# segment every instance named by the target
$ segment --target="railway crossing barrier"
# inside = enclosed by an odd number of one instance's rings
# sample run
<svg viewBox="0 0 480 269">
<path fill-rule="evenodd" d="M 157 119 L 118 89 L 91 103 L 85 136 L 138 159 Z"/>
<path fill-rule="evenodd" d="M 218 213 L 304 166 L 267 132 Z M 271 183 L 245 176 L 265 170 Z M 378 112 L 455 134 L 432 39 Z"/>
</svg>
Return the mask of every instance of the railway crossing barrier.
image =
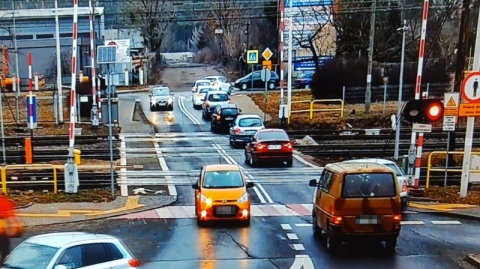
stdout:
<svg viewBox="0 0 480 269">
<path fill-rule="evenodd" d="M 28 170 L 51 169 L 54 178 L 51 180 L 35 180 L 36 183 L 53 183 L 53 192 L 56 194 L 58 191 L 57 173 L 57 169 L 54 165 L 48 164 L 30 164 L 28 165 L 12 165 L 0 166 L 1 178 L 1 182 L 3 193 L 7 194 L 8 190 L 8 184 L 28 184 L 32 181 L 23 181 L 11 180 L 7 181 L 7 171 L 10 170 L 21 170 L 19 169 Z"/>
<path fill-rule="evenodd" d="M 309 120 L 313 119 L 313 116 L 314 112 L 340 112 L 340 117 L 342 117 L 343 119 L 344 113 L 344 101 L 341 99 L 316 99 L 312 100 L 306 100 L 292 101 L 290 104 L 290 109 L 288 112 L 288 125 L 290 122 L 292 112 L 293 113 L 301 113 L 308 112 L 309 114 Z M 324 108 L 315 108 L 315 104 L 329 104 L 332 103 L 338 103 L 339 107 L 328 108 L 322 107 Z M 292 107 L 293 104 L 305 104 L 305 103 L 309 104 L 309 108 L 308 109 L 304 109 L 294 110 Z"/>
<path fill-rule="evenodd" d="M 428 189 L 430 181 L 430 172 L 435 171 L 445 171 L 445 186 L 446 184 L 447 176 L 447 172 L 456 172 L 461 173 L 463 168 L 448 168 L 448 166 L 436 168 L 432 168 L 432 160 L 433 156 L 438 155 L 444 156 L 455 155 L 464 155 L 464 151 L 434 151 L 429 153 L 428 157 L 427 166 L 426 177 L 426 181 L 425 188 Z M 470 182 L 480 182 L 480 170 L 478 167 L 480 164 L 473 161 L 474 158 L 480 160 L 477 156 L 480 156 L 480 152 L 472 152 L 471 164 L 469 172 L 478 174 L 478 176 L 474 178 L 475 177 L 470 177 Z"/>
</svg>

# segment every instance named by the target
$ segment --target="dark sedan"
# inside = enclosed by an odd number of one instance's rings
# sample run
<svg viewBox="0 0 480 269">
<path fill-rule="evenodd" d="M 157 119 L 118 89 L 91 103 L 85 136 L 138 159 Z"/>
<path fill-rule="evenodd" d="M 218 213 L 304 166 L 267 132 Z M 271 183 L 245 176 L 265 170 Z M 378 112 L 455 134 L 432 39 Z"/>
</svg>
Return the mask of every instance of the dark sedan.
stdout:
<svg viewBox="0 0 480 269">
<path fill-rule="evenodd" d="M 308 85 L 310 88 L 310 84 L 311 82 L 313 77 L 313 73 L 303 73 L 294 80 L 294 88 L 297 89 L 305 89 Z"/>
<path fill-rule="evenodd" d="M 268 160 L 286 162 L 287 166 L 291 167 L 293 162 L 293 143 L 288 136 L 288 134 L 282 129 L 262 129 L 257 131 L 245 148 L 245 163 L 255 167 L 259 162 Z"/>
<path fill-rule="evenodd" d="M 253 81 L 253 88 L 257 88 L 264 89 L 265 87 L 265 82 L 261 80 L 261 71 L 255 71 L 243 77 L 238 79 L 233 83 L 233 87 L 243 90 L 253 89 L 252 88 L 252 79 Z M 279 87 L 280 80 L 278 76 L 275 72 L 271 72 L 271 77 L 267 84 L 267 86 L 268 90 L 272 90 L 278 87 Z"/>
</svg>

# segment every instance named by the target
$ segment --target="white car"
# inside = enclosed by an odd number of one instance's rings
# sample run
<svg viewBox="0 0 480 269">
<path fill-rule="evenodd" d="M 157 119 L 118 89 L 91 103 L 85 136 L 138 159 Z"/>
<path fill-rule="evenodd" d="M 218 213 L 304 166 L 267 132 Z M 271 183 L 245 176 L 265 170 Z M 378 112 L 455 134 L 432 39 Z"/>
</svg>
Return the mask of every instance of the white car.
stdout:
<svg viewBox="0 0 480 269">
<path fill-rule="evenodd" d="M 238 145 L 246 145 L 255 134 L 259 130 L 265 128 L 263 121 L 261 117 L 255 114 L 245 114 L 243 115 L 239 115 L 236 119 L 229 131 L 229 142 L 232 147 L 237 148 Z"/>
<path fill-rule="evenodd" d="M 344 161 L 344 162 L 367 163 L 377 163 L 388 167 L 392 169 L 396 174 L 399 185 L 401 189 L 400 194 L 402 210 L 405 211 L 408 206 L 409 196 L 407 186 L 408 188 L 408 182 L 407 177 L 402 169 L 400 169 L 396 163 L 390 160 L 383 159 L 377 158 L 371 158 L 367 159 L 359 159 Z"/>
<path fill-rule="evenodd" d="M 60 233 L 50 233 L 31 237 L 20 244 L 8 255 L 5 262 L 1 268 L 56 269 L 84 268 L 93 269 L 123 269 L 140 268 L 140 263 L 131 253 L 121 240 L 113 236 L 101 234 L 94 234 L 79 232 L 62 232 Z"/>
<path fill-rule="evenodd" d="M 224 91 L 228 93 L 230 96 L 231 92 L 231 83 L 228 82 L 227 78 L 226 78 L 222 76 L 209 76 L 204 78 L 207 80 L 209 80 L 214 88 L 219 91 Z"/>
<path fill-rule="evenodd" d="M 210 86 L 199 86 L 197 91 L 196 93 L 192 93 L 192 99 L 193 107 L 196 109 L 201 108 L 202 105 L 205 97 L 207 93 L 211 91 L 216 91 Z"/>
<path fill-rule="evenodd" d="M 204 79 L 199 79 L 201 80 L 196 80 L 194 84 L 192 86 L 192 93 L 196 93 L 198 91 L 198 87 L 201 86 L 211 86 L 211 84 L 210 80 Z"/>
</svg>

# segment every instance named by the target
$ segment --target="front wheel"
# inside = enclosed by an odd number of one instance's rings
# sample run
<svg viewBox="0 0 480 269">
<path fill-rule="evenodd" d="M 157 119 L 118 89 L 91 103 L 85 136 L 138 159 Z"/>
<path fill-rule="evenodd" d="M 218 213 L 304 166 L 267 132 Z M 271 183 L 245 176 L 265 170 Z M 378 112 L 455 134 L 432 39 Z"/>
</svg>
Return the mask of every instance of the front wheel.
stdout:
<svg viewBox="0 0 480 269">
<path fill-rule="evenodd" d="M 247 90 L 248 87 L 247 84 L 246 85 L 245 83 L 241 85 L 241 89 L 243 90 Z"/>
<path fill-rule="evenodd" d="M 270 91 L 271 90 L 275 89 L 275 84 L 273 83 L 269 83 L 268 88 L 269 86 Z"/>
</svg>

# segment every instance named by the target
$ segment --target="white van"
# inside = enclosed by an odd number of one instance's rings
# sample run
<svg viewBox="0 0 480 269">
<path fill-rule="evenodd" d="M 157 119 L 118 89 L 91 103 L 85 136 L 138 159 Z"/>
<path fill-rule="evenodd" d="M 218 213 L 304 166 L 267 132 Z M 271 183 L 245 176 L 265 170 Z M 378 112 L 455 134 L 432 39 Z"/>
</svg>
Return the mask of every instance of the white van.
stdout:
<svg viewBox="0 0 480 269">
<path fill-rule="evenodd" d="M 407 177 L 402 169 L 400 169 L 396 163 L 390 160 L 377 158 L 371 158 L 367 159 L 358 159 L 345 161 L 343 162 L 349 163 L 347 162 L 364 163 L 376 163 L 387 166 L 388 167 L 392 169 L 396 174 L 398 182 L 398 186 L 401 188 L 400 193 L 402 211 L 405 211 L 408 206 L 409 196 L 407 187 L 408 183 Z"/>
</svg>

